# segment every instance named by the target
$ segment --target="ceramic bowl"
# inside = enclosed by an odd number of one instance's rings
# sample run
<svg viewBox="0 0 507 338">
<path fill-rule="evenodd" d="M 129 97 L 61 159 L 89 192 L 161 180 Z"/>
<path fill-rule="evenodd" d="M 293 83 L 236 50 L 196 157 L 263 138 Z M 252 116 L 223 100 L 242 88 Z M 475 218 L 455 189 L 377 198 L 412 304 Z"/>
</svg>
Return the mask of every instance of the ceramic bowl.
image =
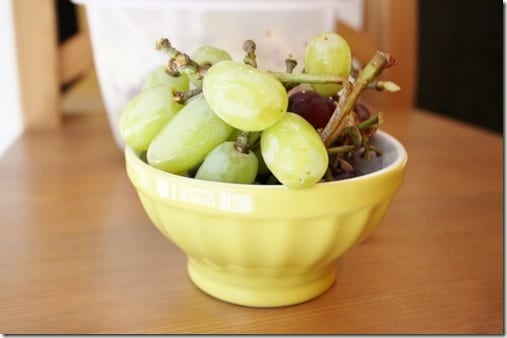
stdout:
<svg viewBox="0 0 507 338">
<path fill-rule="evenodd" d="M 386 133 L 378 131 L 373 139 L 373 143 L 385 152 L 382 156 L 360 161 L 359 168 L 365 175 L 342 181 L 319 183 L 307 189 L 292 190 L 280 185 L 245 185 L 204 181 L 163 172 L 148 165 L 131 149 L 125 148 L 127 173 L 149 218 L 160 231 L 186 254 L 189 277 L 196 286 L 208 294 L 225 301 L 246 306 L 265 307 L 283 306 L 307 301 L 325 292 L 335 281 L 337 260 L 342 254 L 367 237 L 379 222 L 403 180 L 407 157 L 404 147 L 394 138 Z"/>
</svg>

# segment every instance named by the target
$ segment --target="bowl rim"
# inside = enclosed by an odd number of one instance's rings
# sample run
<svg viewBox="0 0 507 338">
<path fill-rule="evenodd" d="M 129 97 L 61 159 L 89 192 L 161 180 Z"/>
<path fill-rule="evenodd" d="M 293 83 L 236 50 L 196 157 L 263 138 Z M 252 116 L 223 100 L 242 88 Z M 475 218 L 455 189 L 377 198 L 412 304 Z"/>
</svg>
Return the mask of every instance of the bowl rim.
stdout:
<svg viewBox="0 0 507 338">
<path fill-rule="evenodd" d="M 386 140 L 393 148 L 396 156 L 393 162 L 382 168 L 366 174 L 351 178 L 330 182 L 319 182 L 310 187 L 299 189 L 290 189 L 282 184 L 278 185 L 247 184 L 220 182 L 201 180 L 194 178 L 170 173 L 154 167 L 143 161 L 133 149 L 126 145 L 124 151 L 127 161 L 131 160 L 138 165 L 143 167 L 154 175 L 161 176 L 183 182 L 187 181 L 193 184 L 198 184 L 203 187 L 216 188 L 222 188 L 229 187 L 232 189 L 244 189 L 246 188 L 256 190 L 279 190 L 281 189 L 295 191 L 299 191 L 311 189 L 318 189 L 332 187 L 337 185 L 352 184 L 355 182 L 362 182 L 390 172 L 396 169 L 405 167 L 408 160 L 408 155 L 406 150 L 402 143 L 393 136 L 386 132 L 378 130 L 373 137 L 380 137 Z"/>
</svg>

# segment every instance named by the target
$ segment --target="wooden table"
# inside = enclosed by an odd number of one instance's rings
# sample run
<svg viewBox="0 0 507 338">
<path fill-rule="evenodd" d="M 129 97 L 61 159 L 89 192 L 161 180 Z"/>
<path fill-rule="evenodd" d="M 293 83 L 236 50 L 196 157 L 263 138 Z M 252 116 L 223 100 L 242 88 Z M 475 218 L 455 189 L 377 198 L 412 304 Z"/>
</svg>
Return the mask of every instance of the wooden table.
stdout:
<svg viewBox="0 0 507 338">
<path fill-rule="evenodd" d="M 409 163 L 405 182 L 377 229 L 367 241 L 347 252 L 340 261 L 336 283 L 323 295 L 309 302 L 284 308 L 261 309 L 236 306 L 211 298 L 193 286 L 186 275 L 185 258 L 181 251 L 162 236 L 149 222 L 125 173 L 122 154 L 113 141 L 105 117 L 101 115 L 68 117 L 60 131 L 54 132 L 25 133 L 10 149 L 0 161 L 0 333 L 269 333 L 504 333 L 503 252 L 503 137 L 428 113 L 415 111 L 386 112 L 384 129 L 399 139 L 408 149 Z"/>
</svg>

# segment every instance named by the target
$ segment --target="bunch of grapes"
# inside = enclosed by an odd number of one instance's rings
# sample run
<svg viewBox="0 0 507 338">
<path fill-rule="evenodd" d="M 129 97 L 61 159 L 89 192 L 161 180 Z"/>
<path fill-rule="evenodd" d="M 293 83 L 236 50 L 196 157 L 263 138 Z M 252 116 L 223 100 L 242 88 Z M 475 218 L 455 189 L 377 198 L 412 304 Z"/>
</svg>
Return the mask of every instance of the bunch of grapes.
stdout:
<svg viewBox="0 0 507 338">
<path fill-rule="evenodd" d="M 360 175 L 354 164 L 356 152 L 362 156 L 381 155 L 381 151 L 369 143 L 382 121 L 381 113 L 373 115 L 358 100 L 362 92 L 367 89 L 395 91 L 399 89 L 393 82 L 375 80 L 382 71 L 395 63 L 389 54 L 377 52 L 364 68 L 353 70 L 351 52 L 347 42 L 337 33 L 321 33 L 313 38 L 307 46 L 304 59 L 304 70 L 296 73 L 297 61 L 289 57 L 286 61 L 286 72 L 271 72 L 257 67 L 255 42 L 248 40 L 242 45 L 246 55 L 241 62 L 233 60 L 227 52 L 212 46 L 201 47 L 189 56 L 174 48 L 166 38 L 156 42 L 157 49 L 170 55 L 168 64 L 157 68 L 147 77 L 141 92 L 128 103 L 120 117 L 120 130 L 125 143 L 140 154 L 150 166 L 172 173 L 210 181 L 249 184 L 282 184 L 290 188 L 305 188 L 320 182 L 344 179 Z"/>
</svg>

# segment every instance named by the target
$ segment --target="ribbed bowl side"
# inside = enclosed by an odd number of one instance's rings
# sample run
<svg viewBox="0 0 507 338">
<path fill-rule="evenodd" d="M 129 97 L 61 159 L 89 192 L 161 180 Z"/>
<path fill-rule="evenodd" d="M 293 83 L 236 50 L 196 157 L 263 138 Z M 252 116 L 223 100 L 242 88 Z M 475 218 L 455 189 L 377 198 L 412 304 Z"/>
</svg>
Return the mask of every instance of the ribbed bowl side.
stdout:
<svg viewBox="0 0 507 338">
<path fill-rule="evenodd" d="M 235 218 L 196 213 L 190 214 L 185 210 L 170 205 L 155 201 L 143 193 L 139 194 L 142 204 L 155 226 L 189 256 L 196 260 L 204 260 L 220 269 L 227 269 L 247 273 L 282 274 L 303 273 L 307 270 L 319 269 L 331 263 L 366 235 L 374 229 L 388 205 L 389 200 L 371 207 L 345 213 L 307 219 L 279 219 Z"/>
</svg>

